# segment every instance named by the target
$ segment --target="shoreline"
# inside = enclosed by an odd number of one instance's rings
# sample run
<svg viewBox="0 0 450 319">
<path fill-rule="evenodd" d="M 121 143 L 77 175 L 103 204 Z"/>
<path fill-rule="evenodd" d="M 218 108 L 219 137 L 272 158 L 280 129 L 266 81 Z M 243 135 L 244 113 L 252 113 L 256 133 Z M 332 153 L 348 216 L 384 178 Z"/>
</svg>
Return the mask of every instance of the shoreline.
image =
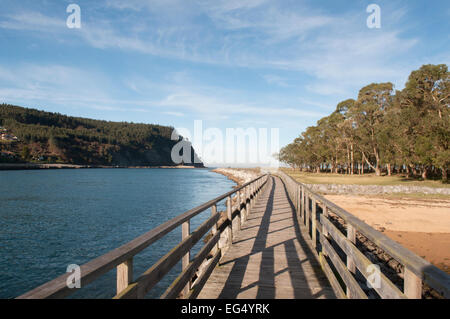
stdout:
<svg viewBox="0 0 450 319">
<path fill-rule="evenodd" d="M 227 168 L 217 168 L 212 170 L 212 172 L 220 174 L 225 176 L 237 184 L 235 187 L 238 187 L 254 179 L 260 175 L 260 173 L 256 173 L 256 169 L 247 169 Z"/>
<path fill-rule="evenodd" d="M 29 170 L 52 169 L 97 169 L 101 168 L 108 169 L 118 168 L 125 169 L 129 168 L 134 169 L 149 169 L 153 168 L 186 169 L 207 169 L 207 167 L 183 166 L 180 165 L 176 166 L 121 166 L 90 165 L 64 164 L 48 164 L 26 163 L 0 163 L 0 170 Z"/>
</svg>

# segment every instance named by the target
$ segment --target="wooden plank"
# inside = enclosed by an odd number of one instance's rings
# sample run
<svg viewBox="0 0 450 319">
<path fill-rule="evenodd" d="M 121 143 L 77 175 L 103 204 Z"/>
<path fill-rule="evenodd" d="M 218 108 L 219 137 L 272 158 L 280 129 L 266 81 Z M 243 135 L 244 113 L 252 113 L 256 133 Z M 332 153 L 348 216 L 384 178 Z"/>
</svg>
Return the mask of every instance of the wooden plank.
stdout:
<svg viewBox="0 0 450 319">
<path fill-rule="evenodd" d="M 368 278 L 372 275 L 369 271 L 369 266 L 373 265 L 371 261 L 360 252 L 355 245 L 348 240 L 329 220 L 322 215 L 321 218 L 321 223 L 326 227 L 328 232 L 345 253 L 353 259 L 356 266 L 367 280 L 371 278 Z M 407 297 L 381 272 L 380 275 L 379 286 L 373 287 L 382 298 L 393 299 L 403 299 Z"/>
<path fill-rule="evenodd" d="M 336 269 L 340 275 L 346 286 L 347 290 L 347 297 L 355 299 L 368 299 L 367 295 L 363 291 L 356 280 L 353 276 L 348 270 L 345 265 L 335 251 L 331 246 L 327 239 L 322 235 L 320 239 L 321 243 L 326 254 L 328 255 Z"/>
<path fill-rule="evenodd" d="M 117 266 L 116 284 L 116 288 L 117 294 L 119 294 L 128 287 L 128 286 L 133 280 L 133 260 L 132 258 Z"/>
<path fill-rule="evenodd" d="M 281 180 L 277 178 L 270 178 L 268 186 L 261 192 L 252 212 L 251 217 L 236 236 L 233 244 L 220 261 L 220 267 L 216 267 L 198 297 L 203 298 L 220 298 L 224 299 L 255 298 L 334 298 L 335 296 L 331 287 L 321 269 L 318 261 L 303 237 L 299 236 L 298 231 L 295 208 L 290 205 L 287 192 Z"/>
<path fill-rule="evenodd" d="M 161 297 L 161 299 L 173 299 L 177 297 L 182 290 L 194 275 L 196 271 L 204 261 L 207 256 L 217 244 L 217 243 L 220 238 L 220 233 L 216 233 L 200 251 L 194 258 L 190 264 L 183 271 L 164 293 Z M 190 289 L 189 291 L 183 296 L 188 296 Z M 217 251 L 213 254 L 217 254 Z"/>
<path fill-rule="evenodd" d="M 130 283 L 127 288 L 122 291 L 114 297 L 112 298 L 115 299 L 137 299 L 138 297 L 138 283 L 134 282 L 132 283 Z"/>
</svg>

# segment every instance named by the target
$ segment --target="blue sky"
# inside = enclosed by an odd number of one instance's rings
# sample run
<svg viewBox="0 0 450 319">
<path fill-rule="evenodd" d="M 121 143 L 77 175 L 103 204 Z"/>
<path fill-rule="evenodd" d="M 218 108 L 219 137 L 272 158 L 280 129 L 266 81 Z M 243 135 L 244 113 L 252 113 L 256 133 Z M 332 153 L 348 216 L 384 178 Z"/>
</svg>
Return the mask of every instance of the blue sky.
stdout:
<svg viewBox="0 0 450 319">
<path fill-rule="evenodd" d="M 117 121 L 152 123 L 192 128 L 195 120 L 203 120 L 203 127 L 233 128 L 242 127 L 280 128 L 280 146 L 289 143 L 306 128 L 333 111 L 338 102 L 348 98 L 355 98 L 360 88 L 373 82 L 391 81 L 400 90 L 411 71 L 429 63 L 450 63 L 450 7 L 447 0 L 419 1 L 373 1 L 331 0 L 324 1 L 226 0 L 106 0 L 100 1 L 0 0 L 0 101 L 70 115 Z M 71 2 L 81 6 L 82 29 L 68 29 L 66 8 Z M 381 29 L 368 29 L 366 6 L 376 2 L 381 8 Z"/>
</svg>

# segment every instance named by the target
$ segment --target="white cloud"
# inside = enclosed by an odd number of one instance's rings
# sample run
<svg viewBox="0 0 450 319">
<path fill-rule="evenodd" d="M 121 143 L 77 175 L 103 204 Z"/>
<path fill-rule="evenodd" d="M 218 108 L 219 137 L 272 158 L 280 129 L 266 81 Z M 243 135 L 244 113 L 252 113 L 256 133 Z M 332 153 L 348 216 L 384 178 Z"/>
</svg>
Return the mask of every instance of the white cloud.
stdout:
<svg viewBox="0 0 450 319">
<path fill-rule="evenodd" d="M 224 99 L 217 98 L 217 93 L 213 96 L 205 94 L 201 94 L 190 91 L 178 91 L 168 96 L 163 100 L 158 103 L 160 106 L 171 107 L 181 107 L 198 114 L 205 114 L 211 117 L 218 115 L 225 115 L 229 116 L 238 115 L 248 115 L 260 117 L 319 117 L 325 115 L 317 112 L 298 109 L 294 107 L 278 106 L 271 106 L 261 102 L 257 104 L 253 104 L 242 102 L 234 102 L 224 98 Z"/>
<path fill-rule="evenodd" d="M 163 114 L 165 114 L 178 117 L 183 117 L 184 115 L 184 113 L 171 111 L 166 111 L 168 112 L 163 112 Z"/>
<path fill-rule="evenodd" d="M 60 30 L 66 27 L 66 21 L 62 19 L 46 16 L 38 12 L 19 12 L 21 13 L 3 15 L 2 20 L 0 23 L 0 28 L 8 29 L 21 30 L 43 31 L 52 33 L 56 31 L 56 30 Z"/>
<path fill-rule="evenodd" d="M 290 86 L 285 78 L 279 76 L 274 74 L 265 74 L 267 75 L 263 75 L 264 80 L 269 84 L 274 84 L 281 87 L 288 87 Z"/>
</svg>

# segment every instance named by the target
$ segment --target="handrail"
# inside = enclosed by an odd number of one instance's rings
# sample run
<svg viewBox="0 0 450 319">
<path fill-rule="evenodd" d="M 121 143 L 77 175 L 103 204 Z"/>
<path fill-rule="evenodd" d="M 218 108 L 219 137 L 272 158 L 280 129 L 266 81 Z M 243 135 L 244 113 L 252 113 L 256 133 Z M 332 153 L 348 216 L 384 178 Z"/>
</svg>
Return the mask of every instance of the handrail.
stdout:
<svg viewBox="0 0 450 319">
<path fill-rule="evenodd" d="M 285 183 L 292 201 L 295 205 L 298 213 L 302 218 L 309 232 L 309 220 L 313 224 L 317 223 L 316 205 L 321 206 L 324 211 L 320 218 L 320 227 L 314 226 L 311 232 L 314 248 L 316 244 L 316 231 L 320 233 L 320 241 L 327 251 L 331 248 L 328 239 L 337 242 L 347 255 L 347 267 L 350 273 L 354 272 L 355 262 L 360 262 L 360 267 L 368 263 L 368 259 L 363 256 L 356 247 L 356 231 L 361 234 L 397 261 L 404 266 L 404 292 L 398 295 L 401 299 L 403 293 L 409 298 L 420 298 L 422 290 L 422 281 L 434 289 L 445 298 L 450 298 L 450 276 L 435 266 L 373 228 L 350 213 L 322 196 L 315 193 L 308 186 L 297 181 L 280 170 L 276 174 L 280 176 Z M 344 242 L 341 237 L 345 237 L 330 221 L 328 217 L 329 210 L 344 220 L 347 226 L 347 235 Z M 328 254 L 324 251 L 317 252 L 328 257 L 334 253 Z M 309 201 L 313 202 L 310 212 Z M 346 277 L 347 274 L 340 273 L 341 277 Z M 366 270 L 360 269 L 363 275 Z M 328 276 L 329 271 L 324 269 Z M 328 266 L 322 264 L 323 268 Z M 352 294 L 347 292 L 347 296 Z M 392 297 L 391 293 L 387 295 Z"/>
<path fill-rule="evenodd" d="M 149 246 L 154 243 L 179 226 L 183 225 L 183 239 L 181 243 L 155 264 L 162 263 L 166 257 L 166 268 L 172 268 L 183 256 L 183 271 L 189 267 L 189 251 L 204 234 L 213 227 L 213 231 L 218 231 L 217 224 L 219 217 L 217 210 L 217 203 L 227 198 L 228 221 L 220 230 L 219 236 L 213 236 L 214 241 L 223 235 L 230 237 L 227 241 L 232 244 L 233 220 L 231 214 L 233 210 L 239 210 L 239 220 L 241 220 L 241 214 L 247 215 L 262 187 L 266 184 L 268 175 L 264 174 L 249 182 L 186 212 L 162 224 L 129 242 L 81 266 L 80 273 L 81 284 L 85 286 L 111 270 L 117 266 L 117 297 L 127 297 L 126 292 L 130 290 L 135 291 L 136 283 L 132 283 L 133 257 Z M 75 292 L 75 289 L 68 288 L 67 281 L 71 273 L 66 273 L 18 297 L 20 299 L 63 298 Z M 190 234 L 189 227 L 191 219 L 209 208 L 213 211 L 212 216 L 200 226 L 197 230 Z M 133 296 L 142 298 L 149 289 L 144 290 Z M 232 197 L 236 193 L 237 208 L 233 208 Z M 208 254 L 204 252 L 196 256 L 206 258 Z M 138 280 L 149 277 L 146 271 Z M 158 282 L 163 276 L 157 276 Z M 199 264 L 199 260 L 195 260 L 195 264 Z M 220 254 L 220 248 L 215 255 Z M 208 242 L 205 247 L 212 244 Z M 224 232 L 225 226 L 228 232 Z M 187 282 L 191 279 L 186 277 Z M 153 285 L 154 279 L 149 286 Z"/>
</svg>

